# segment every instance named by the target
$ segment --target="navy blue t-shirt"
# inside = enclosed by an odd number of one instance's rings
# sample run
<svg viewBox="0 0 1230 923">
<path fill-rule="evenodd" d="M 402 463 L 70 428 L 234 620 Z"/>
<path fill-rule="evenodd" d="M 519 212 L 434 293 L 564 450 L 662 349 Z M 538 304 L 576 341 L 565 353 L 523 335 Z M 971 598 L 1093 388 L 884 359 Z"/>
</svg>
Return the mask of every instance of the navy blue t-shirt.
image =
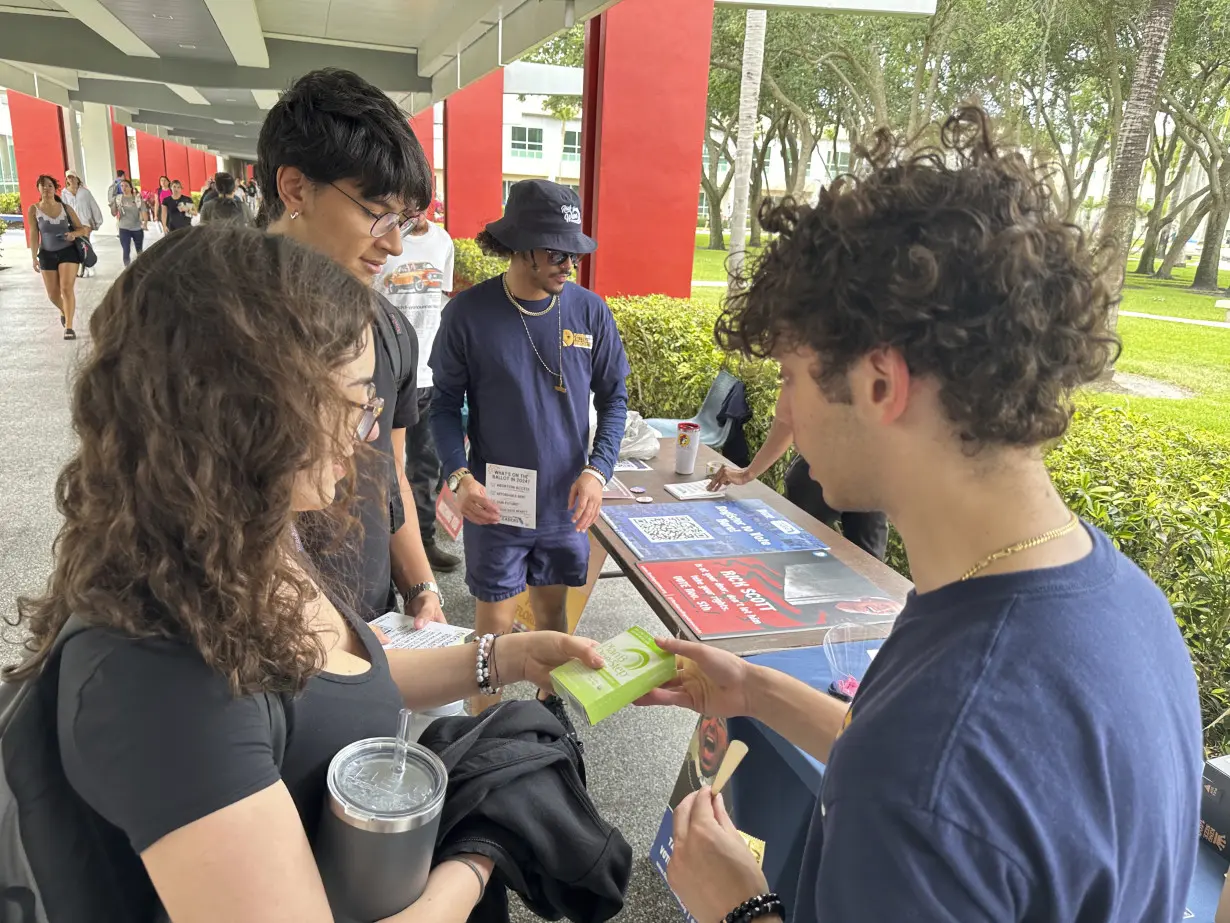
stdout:
<svg viewBox="0 0 1230 923">
<path fill-rule="evenodd" d="M 435 390 L 431 412 L 433 430 L 444 473 L 467 466 L 460 413 L 463 401 L 468 395 L 470 454 L 468 466 L 483 484 L 487 462 L 536 470 L 539 528 L 570 522 L 568 492 L 586 464 L 593 464 L 609 479 L 616 461 L 626 422 L 628 361 L 610 309 L 599 296 L 577 285 L 566 283 L 557 309 L 538 317 L 522 315 L 506 296 L 500 276 L 459 293 L 445 308 L 429 361 Z M 592 453 L 588 452 L 590 390 L 599 417 Z M 528 311 L 541 311 L 551 303 L 546 299 L 537 302 L 521 301 Z M 559 372 L 561 357 L 566 394 L 556 390 L 559 379 L 547 371 Z"/>
<path fill-rule="evenodd" d="M 1150 580 L 1091 526 L 1092 554 L 1063 567 L 983 577 L 912 597 L 870 667 L 853 703 L 851 720 L 833 748 L 804 860 L 794 923 L 953 923 L 1029 921 L 1075 923 L 1170 923 L 1181 919 L 1194 866 L 1202 763 L 1199 705 L 1193 668 L 1167 600 Z"/>
</svg>

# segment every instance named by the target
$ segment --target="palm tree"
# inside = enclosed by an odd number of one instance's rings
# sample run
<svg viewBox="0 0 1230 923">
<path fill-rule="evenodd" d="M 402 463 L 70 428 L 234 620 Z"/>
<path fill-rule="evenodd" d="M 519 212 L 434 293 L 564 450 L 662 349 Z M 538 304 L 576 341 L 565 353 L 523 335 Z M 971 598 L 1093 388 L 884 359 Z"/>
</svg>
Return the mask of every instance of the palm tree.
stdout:
<svg viewBox="0 0 1230 923">
<path fill-rule="evenodd" d="M 733 175 L 732 206 L 730 225 L 731 238 L 730 253 L 727 262 L 732 288 L 742 267 L 744 257 L 755 132 L 757 126 L 766 30 L 766 10 L 754 9 L 746 13 L 745 34 L 742 65 L 736 155 Z"/>
<path fill-rule="evenodd" d="M 1100 229 L 1099 245 L 1115 252 L 1112 282 L 1116 291 L 1122 287 L 1126 261 L 1135 226 L 1137 202 L 1142 172 L 1156 120 L 1158 96 L 1177 0 L 1150 0 L 1144 19 L 1141 45 L 1130 92 L 1124 111 L 1115 152 L 1108 198 Z M 1110 323 L 1112 331 L 1117 325 L 1118 307 L 1116 302 Z"/>
</svg>

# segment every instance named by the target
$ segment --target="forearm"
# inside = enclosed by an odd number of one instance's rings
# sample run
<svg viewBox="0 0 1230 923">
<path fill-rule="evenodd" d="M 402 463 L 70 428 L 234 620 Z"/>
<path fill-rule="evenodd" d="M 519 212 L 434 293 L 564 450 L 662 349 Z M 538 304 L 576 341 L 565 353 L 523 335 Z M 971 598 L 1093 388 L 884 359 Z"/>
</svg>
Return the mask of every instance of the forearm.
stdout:
<svg viewBox="0 0 1230 923">
<path fill-rule="evenodd" d="M 618 459 L 619 451 L 626 425 L 627 410 L 625 394 L 616 394 L 607 399 L 598 409 L 598 419 L 593 448 L 588 463 L 595 467 L 608 479 L 612 476 L 614 467 Z"/>
<path fill-rule="evenodd" d="M 775 418 L 768 435 L 762 446 L 748 467 L 749 472 L 753 478 L 757 478 L 764 474 L 777 461 L 783 456 L 793 443 L 793 436 L 792 427 L 783 423 L 779 418 Z"/>
<path fill-rule="evenodd" d="M 848 709 L 847 704 L 779 671 L 764 667 L 752 667 L 753 673 L 747 680 L 747 687 L 751 692 L 750 715 L 823 763 L 827 763 L 832 745 L 842 730 Z"/>
<path fill-rule="evenodd" d="M 467 464 L 465 449 L 465 435 L 462 424 L 461 409 L 464 398 L 464 392 L 459 393 L 441 387 L 437 378 L 434 395 L 429 413 L 432 431 L 443 471 L 446 477 Z"/>
<path fill-rule="evenodd" d="M 479 882 L 472 870 L 461 862 L 447 861 L 442 863 L 433 870 L 423 893 L 412 905 L 394 916 L 387 918 L 381 923 L 466 923 L 481 895 Z"/>
</svg>

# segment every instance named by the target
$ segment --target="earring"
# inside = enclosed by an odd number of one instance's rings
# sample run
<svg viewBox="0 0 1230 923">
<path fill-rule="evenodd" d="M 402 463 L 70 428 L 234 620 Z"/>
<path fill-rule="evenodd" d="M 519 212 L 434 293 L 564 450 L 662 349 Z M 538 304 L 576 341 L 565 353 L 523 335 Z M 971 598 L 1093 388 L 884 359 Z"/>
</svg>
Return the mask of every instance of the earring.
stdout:
<svg viewBox="0 0 1230 923">
<path fill-rule="evenodd" d="M 300 213 L 299 211 L 295 211 L 291 213 L 290 218 L 291 220 L 295 220 L 299 217 Z"/>
</svg>

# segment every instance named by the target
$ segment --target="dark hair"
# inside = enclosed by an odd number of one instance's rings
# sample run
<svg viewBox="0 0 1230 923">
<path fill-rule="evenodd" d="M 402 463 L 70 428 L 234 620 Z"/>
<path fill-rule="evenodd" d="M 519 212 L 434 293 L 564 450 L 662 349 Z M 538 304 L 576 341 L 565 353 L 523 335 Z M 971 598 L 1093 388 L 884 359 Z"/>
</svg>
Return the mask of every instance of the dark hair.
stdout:
<svg viewBox="0 0 1230 923">
<path fill-rule="evenodd" d="M 483 253 L 488 256 L 506 259 L 511 259 L 515 252 L 503 244 L 487 231 L 482 229 L 475 237 L 475 242 Z"/>
<path fill-rule="evenodd" d="M 126 177 L 123 177 L 121 183 L 121 190 L 126 186 L 133 191 L 134 194 L 136 194 L 136 188 L 133 184 L 131 180 Z"/>
<path fill-rule="evenodd" d="M 279 167 L 294 166 L 313 182 L 327 183 L 345 179 L 354 180 L 365 198 L 400 197 L 410 209 L 424 208 L 432 196 L 432 172 L 420 145 L 409 126 L 406 114 L 381 90 L 350 71 L 328 67 L 302 76 L 285 92 L 264 119 L 257 144 L 256 180 L 265 192 L 260 220 L 263 225 L 278 218 L 284 209 L 276 188 Z"/>
<path fill-rule="evenodd" d="M 942 405 L 963 441 L 973 450 L 985 444 L 1033 446 L 1064 434 L 1071 416 L 1070 391 L 1097 378 L 1118 350 L 1118 340 L 1107 330 L 1112 299 L 1101 254 L 1092 254 L 1080 229 L 1057 216 L 1047 182 L 1020 154 L 997 152 L 985 112 L 969 106 L 944 122 L 938 146 L 911 153 L 885 129 L 877 133 L 874 149 L 862 152 L 870 167 L 865 176 L 841 178 L 821 191 L 815 207 L 788 201 L 762 209 L 761 226 L 777 236 L 741 281 L 743 289 L 730 297 L 715 329 L 720 345 L 759 356 L 802 346 L 816 350 L 821 366 L 819 383 L 832 400 L 849 399 L 844 376 L 853 362 L 878 346 L 899 349 L 913 374 L 938 380 Z"/>
<path fill-rule="evenodd" d="M 117 178 L 122 178 L 126 176 L 126 171 L 122 169 L 118 169 L 116 173 Z"/>
<path fill-rule="evenodd" d="M 162 175 L 159 179 L 159 187 L 163 181 L 167 181 L 168 187 L 171 183 L 170 179 L 166 175 Z"/>
<path fill-rule="evenodd" d="M 61 197 L 57 194 L 61 186 L 60 183 L 54 176 L 47 174 L 40 174 L 36 180 L 36 189 L 40 189 L 45 179 L 53 184 L 53 197 L 55 201 L 62 204 Z"/>
<path fill-rule="evenodd" d="M 216 189 L 221 195 L 232 195 L 235 190 L 235 181 L 233 176 L 226 172 L 219 172 L 214 175 L 213 181 Z"/>
<path fill-rule="evenodd" d="M 172 186 L 177 184 L 182 186 L 183 186 L 182 182 L 178 179 L 171 180 L 171 182 Z"/>
<path fill-rule="evenodd" d="M 323 665 L 325 652 L 304 618 L 304 604 L 315 592 L 291 559 L 294 554 L 292 495 L 296 474 L 321 460 L 345 455 L 335 421 L 350 408 L 331 373 L 356 356 L 372 321 L 370 293 L 335 262 L 285 237 L 232 226 L 189 227 L 159 241 L 120 275 L 90 319 L 92 351 L 73 384 L 72 417 L 79 447 L 58 478 L 55 496 L 64 521 L 55 543 L 55 567 L 44 596 L 18 600 L 19 621 L 28 623 L 34 659 L 4 672 L 8 680 L 34 676 L 69 614 L 133 637 L 175 637 L 193 646 L 209 666 L 227 678 L 233 693 L 298 690 Z M 198 285 L 201 273 L 227 281 L 224 285 Z"/>
</svg>

